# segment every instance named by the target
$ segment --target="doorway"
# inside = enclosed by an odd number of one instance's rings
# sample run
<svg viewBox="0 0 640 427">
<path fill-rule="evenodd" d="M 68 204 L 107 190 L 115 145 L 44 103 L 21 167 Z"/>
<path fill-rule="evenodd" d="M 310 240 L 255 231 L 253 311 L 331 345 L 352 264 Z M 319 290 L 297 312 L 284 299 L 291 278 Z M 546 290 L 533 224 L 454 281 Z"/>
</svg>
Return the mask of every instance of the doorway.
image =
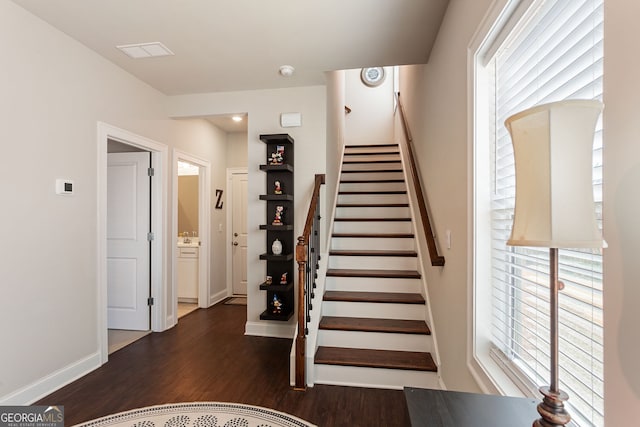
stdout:
<svg viewBox="0 0 640 427">
<path fill-rule="evenodd" d="M 227 272 L 228 294 L 235 296 L 247 296 L 247 217 L 248 187 L 248 174 L 246 168 L 229 168 L 227 171 L 227 190 L 231 207 L 227 212 L 227 229 L 231 232 L 230 239 L 231 244 L 228 246 L 227 263 Z"/>
<path fill-rule="evenodd" d="M 151 152 L 109 139 L 107 149 L 107 287 L 108 291 L 107 300 L 108 352 L 110 354 L 132 343 L 150 332 L 150 276 L 151 266 L 149 233 L 151 232 L 150 222 L 151 204 L 151 180 L 149 176 L 151 165 Z"/>
<path fill-rule="evenodd" d="M 172 247 L 173 283 L 172 302 L 174 306 L 175 322 L 181 317 L 198 308 L 206 308 L 210 306 L 210 217 L 210 162 L 181 151 L 174 149 L 173 162 L 173 226 Z"/>
<path fill-rule="evenodd" d="M 98 121 L 97 156 L 97 213 L 98 217 L 97 238 L 97 275 L 96 279 L 98 299 L 97 333 L 102 364 L 107 362 L 109 353 L 108 322 L 109 316 L 108 255 L 108 214 L 109 206 L 108 183 L 108 150 L 109 140 L 119 144 L 131 151 L 145 152 L 145 158 L 150 156 L 151 168 L 148 172 L 153 176 L 153 184 L 150 192 L 148 240 L 148 251 L 150 263 L 147 268 L 149 276 L 146 295 L 145 307 L 147 323 L 152 331 L 162 331 L 167 329 L 167 305 L 164 296 L 166 292 L 166 280 L 163 256 L 165 241 L 162 224 L 164 224 L 164 213 L 166 209 L 166 187 L 163 177 L 168 165 L 167 146 L 125 130 Z"/>
</svg>

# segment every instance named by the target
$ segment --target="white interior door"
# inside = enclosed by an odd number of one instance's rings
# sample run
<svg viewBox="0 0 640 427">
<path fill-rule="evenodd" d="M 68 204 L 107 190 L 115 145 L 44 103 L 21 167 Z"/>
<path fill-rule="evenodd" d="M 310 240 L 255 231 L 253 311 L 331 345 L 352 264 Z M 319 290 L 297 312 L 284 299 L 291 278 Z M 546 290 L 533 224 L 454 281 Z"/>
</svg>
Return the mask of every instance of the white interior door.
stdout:
<svg viewBox="0 0 640 427">
<path fill-rule="evenodd" d="M 150 309 L 148 303 L 150 292 L 150 244 L 148 240 L 148 234 L 150 230 L 150 180 L 148 174 L 150 163 L 150 154 L 146 152 L 135 152 L 131 153 L 108 153 L 107 186 L 107 265 L 108 329 L 150 330 Z"/>
<path fill-rule="evenodd" d="M 248 175 L 245 173 L 234 173 L 232 176 L 232 234 L 231 238 L 232 244 L 232 290 L 234 295 L 247 295 L 247 225 Z"/>
</svg>

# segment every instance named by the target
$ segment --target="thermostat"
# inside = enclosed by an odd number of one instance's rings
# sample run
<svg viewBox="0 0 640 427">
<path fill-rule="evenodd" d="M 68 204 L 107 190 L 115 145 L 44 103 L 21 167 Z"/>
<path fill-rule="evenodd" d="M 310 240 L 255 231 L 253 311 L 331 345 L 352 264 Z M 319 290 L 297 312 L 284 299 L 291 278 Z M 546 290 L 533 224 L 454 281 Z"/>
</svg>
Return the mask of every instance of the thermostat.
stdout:
<svg viewBox="0 0 640 427">
<path fill-rule="evenodd" d="M 74 183 L 72 180 L 64 179 L 56 179 L 56 194 L 63 195 L 73 195 L 74 193 Z"/>
</svg>

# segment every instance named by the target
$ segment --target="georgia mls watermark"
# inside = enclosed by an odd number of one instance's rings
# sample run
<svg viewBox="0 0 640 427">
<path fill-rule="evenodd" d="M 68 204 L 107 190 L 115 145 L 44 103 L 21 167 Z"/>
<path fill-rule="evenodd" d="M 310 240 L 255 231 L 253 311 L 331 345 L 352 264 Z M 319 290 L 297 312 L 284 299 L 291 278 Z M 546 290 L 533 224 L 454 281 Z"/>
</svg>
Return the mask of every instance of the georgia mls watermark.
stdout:
<svg viewBox="0 0 640 427">
<path fill-rule="evenodd" d="M 0 427 L 64 427 L 64 406 L 0 406 Z"/>
</svg>

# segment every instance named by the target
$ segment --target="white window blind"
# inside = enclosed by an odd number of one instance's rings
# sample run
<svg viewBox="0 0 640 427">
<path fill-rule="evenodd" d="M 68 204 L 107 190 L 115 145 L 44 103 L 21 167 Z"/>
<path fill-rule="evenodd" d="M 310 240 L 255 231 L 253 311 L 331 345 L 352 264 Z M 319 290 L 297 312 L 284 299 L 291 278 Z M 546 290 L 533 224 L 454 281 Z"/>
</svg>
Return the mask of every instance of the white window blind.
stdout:
<svg viewBox="0 0 640 427">
<path fill-rule="evenodd" d="M 520 382 L 533 390 L 550 382 L 549 307 L 549 250 L 544 248 L 516 247 L 505 246 L 511 229 L 515 199 L 515 173 L 512 146 L 504 121 L 508 116 L 537 104 L 568 99 L 602 99 L 603 27 L 603 0 L 537 0 L 505 40 L 487 66 L 493 76 L 494 93 L 490 127 L 493 135 L 491 204 L 493 333 L 494 353 Z M 560 294 L 559 332 L 560 336 L 560 388 L 569 394 L 568 410 L 579 426 L 603 426 L 603 326 L 602 303 L 602 255 L 598 250 L 560 250 L 559 275 L 566 288 Z M 594 143 L 593 184 L 598 219 L 601 226 L 602 182 L 602 130 L 600 121 Z"/>
</svg>

